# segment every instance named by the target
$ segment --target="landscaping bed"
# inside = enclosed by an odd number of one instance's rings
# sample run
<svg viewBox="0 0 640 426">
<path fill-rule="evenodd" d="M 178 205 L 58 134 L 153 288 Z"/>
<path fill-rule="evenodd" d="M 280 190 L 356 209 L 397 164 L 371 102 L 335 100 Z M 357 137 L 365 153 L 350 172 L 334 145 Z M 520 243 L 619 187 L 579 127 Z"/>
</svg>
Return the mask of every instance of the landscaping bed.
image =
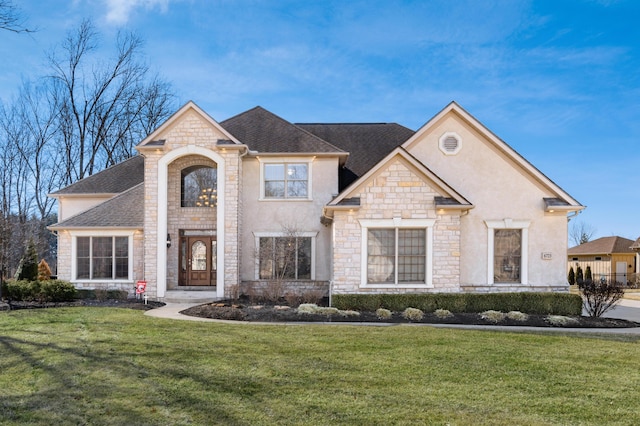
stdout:
<svg viewBox="0 0 640 426">
<path fill-rule="evenodd" d="M 200 305 L 181 311 L 185 315 L 197 317 L 227 320 L 258 322 L 298 322 L 302 323 L 317 322 L 335 322 L 395 324 L 404 323 L 481 325 L 494 326 L 564 327 L 569 328 L 627 328 L 640 326 L 637 322 L 620 319 L 572 316 L 527 315 L 526 318 L 513 319 L 506 315 L 498 321 L 488 318 L 480 313 L 453 313 L 448 317 L 439 316 L 432 312 L 424 313 L 422 319 L 408 319 L 404 317 L 402 312 L 392 312 L 390 317 L 382 318 L 375 312 L 367 312 L 341 311 L 330 313 L 301 313 L 298 309 L 283 305 L 273 305 L 263 304 L 255 305 L 228 301 Z"/>
<path fill-rule="evenodd" d="M 91 299 L 78 299 L 78 300 L 63 302 L 48 302 L 26 301 L 13 301 L 9 302 L 10 310 L 31 309 L 66 307 L 79 307 L 83 306 L 88 307 L 115 307 L 142 310 L 149 310 L 166 305 L 164 303 L 149 301 L 145 304 L 142 300 L 130 299 L 107 299 L 103 300 Z"/>
</svg>

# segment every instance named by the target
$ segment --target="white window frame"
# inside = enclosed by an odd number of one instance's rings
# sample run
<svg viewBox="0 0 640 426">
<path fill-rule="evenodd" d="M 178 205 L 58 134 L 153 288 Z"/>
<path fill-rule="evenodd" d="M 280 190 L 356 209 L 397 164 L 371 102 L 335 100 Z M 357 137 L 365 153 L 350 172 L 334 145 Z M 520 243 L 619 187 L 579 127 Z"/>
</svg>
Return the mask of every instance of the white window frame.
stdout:
<svg viewBox="0 0 640 426">
<path fill-rule="evenodd" d="M 311 238 L 311 276 L 310 280 L 316 280 L 316 243 L 318 232 L 296 232 L 292 233 L 280 232 L 254 232 L 255 246 L 256 255 L 254 262 L 254 274 L 255 280 L 264 280 L 260 278 L 260 256 L 259 252 L 260 242 L 260 238 L 267 237 L 288 237 L 307 238 Z M 309 281 L 307 280 L 298 280 L 292 279 L 289 281 Z"/>
<path fill-rule="evenodd" d="M 281 158 L 276 159 L 266 158 L 258 158 L 260 171 L 260 196 L 259 201 L 284 201 L 288 202 L 295 201 L 308 201 L 313 199 L 312 194 L 312 166 L 313 160 L 306 157 L 290 157 L 285 159 Z M 276 197 L 265 197 L 265 164 L 281 164 L 286 166 L 288 164 L 306 164 L 307 168 L 307 197 L 284 197 L 280 198 Z"/>
<path fill-rule="evenodd" d="M 487 268 L 487 283 L 490 285 L 496 284 L 515 285 L 528 285 L 528 265 L 529 261 L 528 244 L 528 230 L 531 220 L 515 220 L 507 218 L 499 220 L 484 220 L 488 230 L 488 245 Z M 494 282 L 495 232 L 496 229 L 516 229 L 521 230 L 522 245 L 521 260 L 521 270 L 520 283 L 498 283 Z"/>
<path fill-rule="evenodd" d="M 133 272 L 134 257 L 133 254 L 133 243 L 135 231 L 129 230 L 118 230 L 106 231 L 71 231 L 71 277 L 72 277 L 71 282 L 76 283 L 88 282 L 95 283 L 134 283 Z M 128 279 L 103 279 L 105 278 L 95 279 L 84 278 L 78 279 L 77 277 L 77 237 L 128 237 Z"/>
<path fill-rule="evenodd" d="M 401 288 L 405 289 L 410 288 L 433 288 L 433 229 L 436 219 L 410 219 L 395 218 L 391 219 L 371 220 L 359 220 L 361 228 L 361 277 L 360 288 L 392 288 L 397 289 Z M 396 273 L 395 283 L 368 283 L 368 278 L 367 274 L 368 266 L 368 230 L 377 228 L 394 229 L 425 229 L 426 235 L 426 239 L 425 282 L 397 284 L 397 268 Z"/>
</svg>

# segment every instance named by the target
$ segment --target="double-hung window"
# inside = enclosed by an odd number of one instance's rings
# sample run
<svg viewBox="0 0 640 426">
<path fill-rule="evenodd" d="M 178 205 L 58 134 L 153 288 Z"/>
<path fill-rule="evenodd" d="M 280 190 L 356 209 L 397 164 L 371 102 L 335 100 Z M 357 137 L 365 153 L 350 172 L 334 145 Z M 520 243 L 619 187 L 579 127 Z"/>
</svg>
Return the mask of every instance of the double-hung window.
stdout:
<svg viewBox="0 0 640 426">
<path fill-rule="evenodd" d="M 396 220 L 365 220 L 361 221 L 363 232 L 363 273 L 363 286 L 386 286 L 411 287 L 432 286 L 431 262 L 432 254 L 432 220 Z"/>
<path fill-rule="evenodd" d="M 262 164 L 262 178 L 263 176 L 262 197 L 265 199 L 309 199 L 310 195 L 309 170 L 310 164 L 306 162 L 266 162 Z"/>
<path fill-rule="evenodd" d="M 265 233 L 256 235 L 256 241 L 258 245 L 258 258 L 257 262 L 258 272 L 257 274 L 259 279 L 271 280 L 276 279 L 303 280 L 314 279 L 314 265 L 313 261 L 314 257 L 315 233 L 302 233 L 299 235 L 276 235 Z"/>
<path fill-rule="evenodd" d="M 92 236 L 78 236 L 74 237 L 73 251 L 73 275 L 75 280 L 116 281 L 120 280 L 125 281 L 130 279 L 131 275 L 131 236 Z"/>
</svg>

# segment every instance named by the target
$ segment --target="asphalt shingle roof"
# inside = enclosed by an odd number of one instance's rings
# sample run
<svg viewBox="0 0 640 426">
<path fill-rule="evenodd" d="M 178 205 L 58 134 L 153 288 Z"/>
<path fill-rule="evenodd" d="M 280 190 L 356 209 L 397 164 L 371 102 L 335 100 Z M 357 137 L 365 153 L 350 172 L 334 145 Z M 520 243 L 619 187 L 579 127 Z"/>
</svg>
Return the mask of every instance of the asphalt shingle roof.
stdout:
<svg viewBox="0 0 640 426">
<path fill-rule="evenodd" d="M 51 194 L 53 195 L 78 194 L 114 194 L 123 192 L 143 182 L 144 178 L 144 156 L 138 155 L 76 182 Z"/>
<path fill-rule="evenodd" d="M 343 154 L 343 151 L 330 143 L 287 121 L 261 107 L 257 106 L 252 109 L 221 122 L 220 125 L 242 143 L 247 145 L 250 150 L 266 153 L 336 153 Z"/>
<path fill-rule="evenodd" d="M 81 228 L 88 227 L 111 228 L 109 227 L 126 228 L 142 228 L 144 224 L 144 184 L 140 183 L 132 188 L 90 209 L 51 226 L 52 229 Z"/>
<path fill-rule="evenodd" d="M 635 241 L 616 236 L 612 236 L 610 237 L 603 237 L 568 249 L 568 255 L 602 254 L 625 253 L 635 253 L 631 248 Z"/>
<path fill-rule="evenodd" d="M 394 149 L 410 138 L 416 132 L 396 123 L 298 123 L 296 125 L 345 151 L 350 153 L 340 177 L 340 186 L 341 190 L 366 173 Z"/>
</svg>

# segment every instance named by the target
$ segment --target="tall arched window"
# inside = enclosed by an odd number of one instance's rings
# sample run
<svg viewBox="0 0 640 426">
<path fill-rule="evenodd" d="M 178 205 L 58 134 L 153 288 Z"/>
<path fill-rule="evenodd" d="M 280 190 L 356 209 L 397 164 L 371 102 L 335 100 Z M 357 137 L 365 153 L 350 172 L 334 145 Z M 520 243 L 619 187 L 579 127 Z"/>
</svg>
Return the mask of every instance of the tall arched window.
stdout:
<svg viewBox="0 0 640 426">
<path fill-rule="evenodd" d="M 217 169 L 212 167 L 196 165 L 186 168 L 181 171 L 181 207 L 213 207 L 217 206 Z"/>
</svg>

